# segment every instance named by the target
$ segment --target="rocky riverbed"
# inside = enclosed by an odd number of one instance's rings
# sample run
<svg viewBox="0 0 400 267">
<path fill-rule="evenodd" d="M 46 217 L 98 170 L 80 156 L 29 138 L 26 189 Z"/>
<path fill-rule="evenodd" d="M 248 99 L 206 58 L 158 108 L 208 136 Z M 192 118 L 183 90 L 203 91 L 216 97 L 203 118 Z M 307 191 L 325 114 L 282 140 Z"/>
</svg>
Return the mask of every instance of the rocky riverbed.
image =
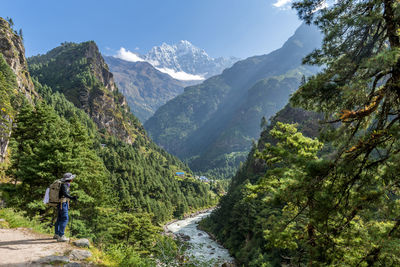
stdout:
<svg viewBox="0 0 400 267">
<path fill-rule="evenodd" d="M 188 243 L 190 245 L 190 249 L 187 252 L 189 255 L 194 257 L 199 260 L 204 261 L 211 262 L 218 266 L 233 266 L 234 260 L 229 254 L 228 250 L 223 247 L 211 238 L 208 233 L 198 229 L 198 223 L 204 218 L 210 215 L 211 211 L 207 211 L 182 220 L 175 221 L 165 226 L 167 232 L 171 232 L 177 237 Z"/>
</svg>

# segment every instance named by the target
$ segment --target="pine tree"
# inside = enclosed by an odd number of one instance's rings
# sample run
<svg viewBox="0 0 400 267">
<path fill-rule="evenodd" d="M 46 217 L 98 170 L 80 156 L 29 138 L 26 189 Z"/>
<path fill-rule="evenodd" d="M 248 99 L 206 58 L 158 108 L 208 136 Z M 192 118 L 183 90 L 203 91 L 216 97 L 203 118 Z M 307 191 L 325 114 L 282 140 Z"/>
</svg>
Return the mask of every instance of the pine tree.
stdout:
<svg viewBox="0 0 400 267">
<path fill-rule="evenodd" d="M 16 144 L 16 148 L 12 154 L 10 172 L 15 179 L 21 182 L 21 186 L 19 188 L 22 199 L 21 204 L 27 207 L 31 207 L 31 212 L 35 212 L 37 208 L 42 209 L 44 208 L 38 199 L 41 199 L 46 188 L 50 184 L 55 180 L 61 178 L 64 173 L 70 170 L 73 165 L 72 159 L 71 140 L 69 137 L 69 131 L 68 122 L 59 118 L 51 108 L 44 104 L 40 103 L 36 105 L 35 110 L 30 103 L 26 102 L 16 118 L 17 126 L 12 136 Z"/>
<path fill-rule="evenodd" d="M 298 190 L 308 196 L 308 200 L 291 206 L 292 217 L 286 219 L 287 224 L 280 231 L 294 230 L 289 234 L 297 237 L 297 241 L 285 248 L 298 253 L 287 253 L 291 256 L 296 255 L 291 261 L 305 264 L 353 266 L 370 266 L 380 263 L 389 266 L 400 265 L 400 260 L 398 256 L 400 231 L 400 205 L 397 200 L 400 194 L 398 175 L 400 168 L 400 41 L 399 37 L 400 15 L 400 5 L 398 1 L 383 0 L 373 1 L 338 1 L 324 8 L 325 0 L 307 0 L 293 3 L 300 17 L 308 23 L 314 23 L 319 26 L 325 35 L 322 47 L 305 58 L 304 63 L 319 65 L 325 67 L 322 72 L 306 81 L 294 95 L 291 101 L 294 105 L 324 113 L 327 126 L 323 135 L 324 141 L 335 147 L 336 153 L 327 157 L 328 163 L 306 167 L 308 183 L 301 182 Z M 284 249 L 286 245 L 281 236 L 277 241 L 283 241 L 278 247 Z"/>
</svg>

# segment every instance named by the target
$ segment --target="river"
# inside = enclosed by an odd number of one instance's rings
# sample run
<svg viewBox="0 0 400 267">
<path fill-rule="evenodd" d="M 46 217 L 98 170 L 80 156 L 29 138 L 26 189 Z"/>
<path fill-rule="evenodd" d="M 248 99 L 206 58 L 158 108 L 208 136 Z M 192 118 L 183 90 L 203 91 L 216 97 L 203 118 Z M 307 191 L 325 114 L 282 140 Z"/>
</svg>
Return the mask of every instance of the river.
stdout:
<svg viewBox="0 0 400 267">
<path fill-rule="evenodd" d="M 193 217 L 187 218 L 183 220 L 176 221 L 166 226 L 169 231 L 178 236 L 187 236 L 191 238 L 187 241 L 191 248 L 186 252 L 190 255 L 201 261 L 213 262 L 213 266 L 215 264 L 220 266 L 224 263 L 233 263 L 234 259 L 230 256 L 228 250 L 223 247 L 213 240 L 211 238 L 207 233 L 201 230 L 197 229 L 197 225 L 199 221 L 206 217 L 210 215 L 211 211 L 207 211 L 209 212 L 202 213 Z"/>
</svg>

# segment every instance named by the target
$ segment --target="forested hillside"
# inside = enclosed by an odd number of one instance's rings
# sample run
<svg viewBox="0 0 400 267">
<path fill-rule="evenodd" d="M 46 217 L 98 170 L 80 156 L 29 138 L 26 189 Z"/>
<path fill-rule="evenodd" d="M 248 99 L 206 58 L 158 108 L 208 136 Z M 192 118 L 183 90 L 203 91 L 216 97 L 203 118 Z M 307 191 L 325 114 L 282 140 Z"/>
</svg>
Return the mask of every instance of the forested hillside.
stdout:
<svg viewBox="0 0 400 267">
<path fill-rule="evenodd" d="M 219 178 L 228 177 L 234 174 L 240 162 L 244 161 L 254 139 L 258 138 L 260 131 L 260 122 L 263 117 L 270 118 L 286 104 L 290 94 L 296 90 L 303 76 L 311 75 L 318 68 L 301 66 L 301 59 L 315 48 L 320 43 L 321 35 L 316 28 L 301 25 L 293 36 L 279 49 L 267 55 L 255 56 L 235 63 L 232 67 L 227 69 L 220 75 L 212 77 L 198 85 L 185 88 L 185 92 L 158 109 L 156 113 L 145 123 L 145 127 L 155 142 L 171 153 L 188 162 L 189 166 L 195 171 Z"/>
<path fill-rule="evenodd" d="M 302 109 L 292 107 L 288 104 L 272 118 L 269 125 L 263 125 L 263 129 L 257 144 L 253 146 L 244 163 L 232 179 L 228 193 L 222 199 L 217 210 L 213 213 L 211 217 L 202 222 L 202 226 L 216 235 L 217 239 L 223 242 L 224 246 L 228 248 L 238 261 L 247 265 L 254 266 L 261 266 L 263 262 L 270 261 L 275 265 L 279 265 L 280 261 L 279 256 L 267 248 L 267 243 L 264 239 L 262 229 L 259 220 L 261 217 L 266 216 L 266 205 L 260 205 L 260 203 L 252 203 L 248 201 L 246 193 L 248 189 L 249 184 L 256 184 L 264 177 L 268 167 L 266 163 L 255 154 L 258 151 L 263 151 L 267 143 L 276 144 L 278 139 L 269 132 L 280 123 L 295 124 L 299 131 L 307 137 L 314 138 L 318 136 L 321 125 L 318 123 L 324 118 L 314 112 L 306 111 Z M 231 227 L 234 225 L 238 227 Z"/>
<path fill-rule="evenodd" d="M 233 179 L 228 194 L 223 198 L 217 211 L 202 225 L 211 231 L 227 246 L 240 262 L 246 266 L 399 266 L 400 228 L 399 183 L 400 157 L 400 112 L 400 40 L 399 36 L 400 6 L 393 1 L 352 1 L 338 2 L 317 12 L 321 8 L 322 0 L 294 2 L 300 17 L 308 23 L 315 23 L 325 34 L 323 45 L 304 59 L 305 64 L 325 66 L 322 71 L 306 80 L 291 98 L 290 104 L 310 111 L 287 107 L 276 115 L 271 124 L 263 132 L 257 146 L 252 149 L 246 162 Z"/>
<path fill-rule="evenodd" d="M 0 37 L 8 42 L 9 46 L 0 51 L 1 127 L 1 144 L 11 141 L 1 168 L 0 195 L 7 205 L 25 212 L 29 217 L 38 216 L 43 223 L 51 224 L 55 210 L 44 205 L 42 201 L 45 189 L 65 172 L 74 172 L 77 176 L 70 190 L 79 197 L 79 202 L 72 202 L 71 215 L 74 219 L 74 224 L 70 226 L 70 234 L 79 237 L 83 236 L 91 238 L 100 246 L 111 246 L 118 243 L 118 249 L 125 252 L 120 260 L 129 260 L 136 255 L 148 255 L 156 252 L 155 239 L 161 239 L 159 224 L 188 212 L 215 204 L 216 194 L 212 192 L 209 184 L 202 183 L 190 177 L 191 170 L 175 157 L 156 146 L 147 136 L 138 119 L 131 114 L 124 98 L 115 85 L 109 71 L 94 42 L 89 42 L 78 44 L 66 43 L 44 55 L 29 59 L 29 68 L 33 81 L 29 74 L 20 37 L 5 20 L 0 19 Z M 179 170 L 188 173 L 186 178 L 177 178 L 174 173 Z M 14 64 L 8 62 L 19 62 L 23 68 L 23 77 Z M 30 90 L 23 91 L 20 81 L 26 81 Z M 7 54 L 8 49 L 15 52 Z"/>
<path fill-rule="evenodd" d="M 34 57 L 28 60 L 32 76 L 42 84 L 47 86 L 55 92 L 62 92 L 66 98 L 87 112 L 100 129 L 101 147 L 99 154 L 112 176 L 112 184 L 117 186 L 115 191 L 119 194 L 121 203 L 125 203 L 127 209 L 138 208 L 154 213 L 160 221 L 170 218 L 178 205 L 184 205 L 184 211 L 188 211 L 190 207 L 202 207 L 208 204 L 211 196 L 207 196 L 208 192 L 204 184 L 197 184 L 191 181 L 177 181 L 174 177 L 175 172 L 179 170 L 190 173 L 190 170 L 177 159 L 156 146 L 148 138 L 141 124 L 129 111 L 125 99 L 118 91 L 113 81 L 112 76 L 93 41 L 79 44 L 68 43 L 54 49 L 45 55 Z M 180 190 L 180 182 L 182 190 L 187 190 L 186 187 L 193 188 L 186 192 Z M 196 194 L 200 194 L 198 199 Z"/>
</svg>

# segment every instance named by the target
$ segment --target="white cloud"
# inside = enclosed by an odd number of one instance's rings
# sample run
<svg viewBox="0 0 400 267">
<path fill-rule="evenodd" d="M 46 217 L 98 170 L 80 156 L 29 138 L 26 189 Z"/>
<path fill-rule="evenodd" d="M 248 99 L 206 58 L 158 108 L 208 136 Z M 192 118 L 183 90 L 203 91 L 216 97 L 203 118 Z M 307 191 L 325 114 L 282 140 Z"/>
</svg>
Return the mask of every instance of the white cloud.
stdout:
<svg viewBox="0 0 400 267">
<path fill-rule="evenodd" d="M 146 61 L 143 59 L 135 53 L 132 52 L 122 47 L 118 50 L 118 51 L 115 57 L 128 61 L 133 62 L 142 61 Z"/>
<path fill-rule="evenodd" d="M 278 0 L 272 5 L 274 6 L 281 9 L 285 9 L 289 7 L 290 7 L 290 5 L 292 1 L 293 0 Z"/>
<path fill-rule="evenodd" d="M 182 71 L 176 72 L 175 70 L 167 68 L 155 68 L 158 70 L 169 75 L 175 79 L 187 81 L 192 80 L 203 80 L 205 79 L 203 76 L 199 75 L 195 75 L 187 73 Z"/>
</svg>

